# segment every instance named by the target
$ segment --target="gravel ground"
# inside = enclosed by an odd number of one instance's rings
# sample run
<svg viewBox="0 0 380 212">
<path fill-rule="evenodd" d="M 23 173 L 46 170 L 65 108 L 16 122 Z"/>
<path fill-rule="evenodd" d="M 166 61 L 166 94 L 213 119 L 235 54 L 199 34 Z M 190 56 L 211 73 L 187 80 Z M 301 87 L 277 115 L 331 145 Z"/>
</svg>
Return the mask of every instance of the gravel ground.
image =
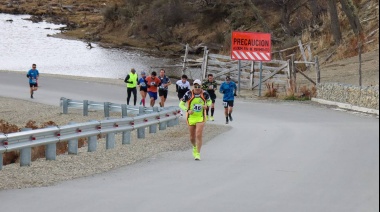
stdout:
<svg viewBox="0 0 380 212">
<path fill-rule="evenodd" d="M 78 155 L 58 155 L 56 161 L 47 161 L 44 159 L 40 159 L 33 161 L 31 167 L 20 167 L 19 163 L 3 166 L 3 170 L 0 171 L 0 190 L 15 189 L 34 187 L 50 186 L 59 182 L 92 175 L 105 172 L 135 163 L 140 160 L 148 158 L 154 158 L 158 153 L 172 151 L 183 151 L 191 148 L 187 126 L 183 118 L 181 118 L 179 127 L 178 125 L 159 132 L 155 134 L 150 134 L 146 129 L 146 139 L 137 139 L 136 130 L 131 133 L 131 144 L 127 145 L 121 145 L 121 134 L 116 135 L 116 144 L 114 149 L 108 150 L 105 149 L 105 139 L 98 139 L 98 147 L 96 152 L 87 153 L 87 146 L 80 148 Z M 61 114 L 60 107 L 47 105 L 16 99 L 0 97 L 0 118 L 21 128 L 25 126 L 27 120 L 33 120 L 39 126 L 48 121 L 52 121 L 60 126 L 65 125 L 72 121 L 77 122 L 85 122 L 89 120 L 104 120 L 103 113 L 101 112 L 90 111 L 87 117 L 82 117 L 82 111 L 71 110 L 69 114 Z M 232 128 L 223 125 L 207 124 L 204 131 L 204 143 Z M 111 116 L 120 117 L 120 114 L 110 114 Z M 193 157 L 189 154 L 189 161 Z"/>
</svg>

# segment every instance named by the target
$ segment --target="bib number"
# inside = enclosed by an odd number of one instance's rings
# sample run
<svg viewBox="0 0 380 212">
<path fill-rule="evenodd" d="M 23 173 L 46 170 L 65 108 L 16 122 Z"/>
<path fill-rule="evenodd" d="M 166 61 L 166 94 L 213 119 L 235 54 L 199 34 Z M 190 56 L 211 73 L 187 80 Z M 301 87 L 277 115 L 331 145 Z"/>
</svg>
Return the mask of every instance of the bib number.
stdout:
<svg viewBox="0 0 380 212">
<path fill-rule="evenodd" d="M 226 107 L 228 107 L 228 102 L 223 102 L 223 106 Z"/>
<path fill-rule="evenodd" d="M 38 81 L 35 79 L 30 80 L 33 82 L 31 83 L 36 83 Z"/>
<path fill-rule="evenodd" d="M 193 111 L 196 112 L 201 112 L 203 108 L 202 105 L 198 104 L 196 104 L 195 106 L 194 104 Z"/>
<path fill-rule="evenodd" d="M 146 84 L 144 83 L 139 84 L 143 87 L 146 87 Z"/>
</svg>

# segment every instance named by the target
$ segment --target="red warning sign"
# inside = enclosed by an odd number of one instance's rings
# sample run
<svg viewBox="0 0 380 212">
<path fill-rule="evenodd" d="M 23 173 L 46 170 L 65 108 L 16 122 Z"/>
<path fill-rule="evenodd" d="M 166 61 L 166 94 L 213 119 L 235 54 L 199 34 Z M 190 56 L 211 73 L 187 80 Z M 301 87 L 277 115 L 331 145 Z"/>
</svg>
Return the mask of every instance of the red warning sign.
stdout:
<svg viewBox="0 0 380 212">
<path fill-rule="evenodd" d="M 231 51 L 231 60 L 243 60 L 264 61 L 271 61 L 271 33 L 260 33 L 244 32 L 240 32 L 235 31 L 232 32 Z"/>
</svg>

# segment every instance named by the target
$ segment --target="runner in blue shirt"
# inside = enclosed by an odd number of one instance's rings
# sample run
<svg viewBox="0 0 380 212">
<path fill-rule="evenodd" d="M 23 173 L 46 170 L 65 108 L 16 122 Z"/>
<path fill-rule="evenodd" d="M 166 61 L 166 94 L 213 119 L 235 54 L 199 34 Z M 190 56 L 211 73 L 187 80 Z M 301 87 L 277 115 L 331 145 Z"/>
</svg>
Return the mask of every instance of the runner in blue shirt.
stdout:
<svg viewBox="0 0 380 212">
<path fill-rule="evenodd" d="M 234 103 L 234 98 L 236 95 L 237 86 L 236 86 L 235 82 L 231 81 L 231 80 L 230 76 L 226 76 L 226 81 L 222 83 L 219 90 L 223 95 L 223 103 L 225 110 L 226 124 L 230 123 L 229 122 L 229 121 L 233 121 L 232 114 Z"/>
<path fill-rule="evenodd" d="M 164 107 L 164 104 L 167 98 L 168 94 L 168 86 L 172 84 L 171 83 L 170 78 L 165 75 L 165 70 L 163 69 L 160 70 L 160 75 L 158 77 L 161 81 L 161 83 L 158 90 L 159 95 L 160 99 L 159 105 L 161 106 L 159 107 Z"/>
<path fill-rule="evenodd" d="M 34 91 L 37 91 L 38 87 L 38 82 L 39 72 L 36 68 L 36 64 L 32 64 L 32 69 L 29 70 L 26 76 L 29 78 L 30 93 L 31 96 L 30 96 L 33 100 L 34 96 L 33 98 Z"/>
</svg>

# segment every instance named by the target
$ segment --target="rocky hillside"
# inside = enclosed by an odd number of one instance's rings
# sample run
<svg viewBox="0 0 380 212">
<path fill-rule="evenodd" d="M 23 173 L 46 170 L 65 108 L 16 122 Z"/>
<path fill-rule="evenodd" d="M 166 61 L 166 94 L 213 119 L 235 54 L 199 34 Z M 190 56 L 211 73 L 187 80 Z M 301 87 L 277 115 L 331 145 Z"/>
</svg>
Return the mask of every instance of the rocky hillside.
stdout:
<svg viewBox="0 0 380 212">
<path fill-rule="evenodd" d="M 363 52 L 368 52 L 378 48 L 379 6 L 377 0 L 344 0 L 352 3 L 353 10 L 358 15 L 362 29 L 359 35 L 354 33 L 348 18 L 344 12 L 340 3 L 336 3 L 340 28 L 342 32 L 342 40 L 339 45 L 335 42 L 331 29 L 337 26 L 332 25 L 327 0 L 307 0 L 303 1 L 295 0 L 246 0 L 242 1 L 228 0 L 191 0 L 187 1 L 173 0 L 11 0 L 0 2 L 0 12 L 18 14 L 33 14 L 32 21 L 45 20 L 67 24 L 62 34 L 92 42 L 98 42 L 105 46 L 114 47 L 138 47 L 175 55 L 183 52 L 185 43 L 191 44 L 193 54 L 199 52 L 200 47 L 206 45 L 215 52 L 228 54 L 230 50 L 231 31 L 243 31 L 268 32 L 272 33 L 273 50 L 280 50 L 297 45 L 297 40 L 301 39 L 305 43 L 311 44 L 314 55 L 323 55 L 331 61 L 354 56 L 358 53 L 357 47 L 359 42 L 363 43 Z"/>
</svg>

